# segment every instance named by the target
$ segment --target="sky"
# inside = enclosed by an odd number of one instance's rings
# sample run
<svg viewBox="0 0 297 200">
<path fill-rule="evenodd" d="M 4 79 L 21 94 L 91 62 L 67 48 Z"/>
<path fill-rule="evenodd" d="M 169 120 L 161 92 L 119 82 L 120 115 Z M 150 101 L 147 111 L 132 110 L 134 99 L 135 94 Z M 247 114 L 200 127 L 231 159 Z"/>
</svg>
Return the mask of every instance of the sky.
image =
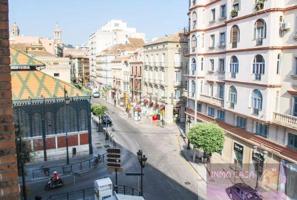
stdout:
<svg viewBox="0 0 297 200">
<path fill-rule="evenodd" d="M 27 35 L 48 37 L 52 37 L 54 28 L 56 23 L 60 26 L 63 31 L 62 36 L 63 41 L 68 44 L 81 45 L 87 42 L 89 35 L 94 32 L 111 19 L 121 19 L 127 22 L 129 27 L 137 28 L 137 32 L 142 32 L 146 34 L 146 39 L 150 39 L 179 31 L 188 25 L 187 24 L 188 0 L 9 0 L 10 5 L 9 16 L 10 24 L 16 22 L 20 29 L 21 35 Z"/>
</svg>

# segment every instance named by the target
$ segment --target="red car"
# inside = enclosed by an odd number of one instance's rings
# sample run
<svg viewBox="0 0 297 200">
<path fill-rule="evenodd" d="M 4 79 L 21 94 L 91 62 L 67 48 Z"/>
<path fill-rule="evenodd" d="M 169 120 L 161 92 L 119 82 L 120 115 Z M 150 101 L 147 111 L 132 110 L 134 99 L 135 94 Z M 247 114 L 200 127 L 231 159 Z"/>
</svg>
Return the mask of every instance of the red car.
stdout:
<svg viewBox="0 0 297 200">
<path fill-rule="evenodd" d="M 262 197 L 258 194 L 256 190 L 247 185 L 243 183 L 238 183 L 226 189 L 226 192 L 231 200 L 262 200 Z"/>
</svg>

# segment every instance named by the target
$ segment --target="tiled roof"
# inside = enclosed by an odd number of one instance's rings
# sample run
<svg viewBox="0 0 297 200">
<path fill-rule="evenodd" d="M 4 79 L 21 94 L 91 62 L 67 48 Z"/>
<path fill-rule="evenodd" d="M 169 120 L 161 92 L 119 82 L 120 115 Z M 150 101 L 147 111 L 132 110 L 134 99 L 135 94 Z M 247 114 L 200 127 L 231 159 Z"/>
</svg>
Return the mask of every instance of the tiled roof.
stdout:
<svg viewBox="0 0 297 200">
<path fill-rule="evenodd" d="M 23 52 L 19 50 L 13 49 L 15 48 L 10 48 L 10 54 L 11 66 L 44 66 L 45 64 Z"/>
<path fill-rule="evenodd" d="M 134 51 L 139 48 L 143 47 L 144 43 L 145 42 L 141 39 L 135 38 L 128 38 L 128 43 L 126 44 L 118 44 L 111 47 L 102 51 L 103 54 L 116 54 L 122 51 Z"/>
<path fill-rule="evenodd" d="M 47 98 L 64 97 L 64 87 L 67 91 L 69 97 L 80 96 L 88 96 L 86 94 L 72 85 L 68 83 L 64 82 L 46 74 L 40 71 L 35 70 L 35 71 L 11 71 L 12 90 L 13 100 L 19 100 L 38 99 Z"/>
<path fill-rule="evenodd" d="M 187 41 L 185 35 L 182 33 L 174 33 L 176 34 L 167 35 L 163 37 L 161 37 L 151 42 L 145 44 L 145 46 L 150 45 L 162 43 L 169 42 L 177 42 L 175 43 L 181 42 L 185 42 Z"/>
</svg>

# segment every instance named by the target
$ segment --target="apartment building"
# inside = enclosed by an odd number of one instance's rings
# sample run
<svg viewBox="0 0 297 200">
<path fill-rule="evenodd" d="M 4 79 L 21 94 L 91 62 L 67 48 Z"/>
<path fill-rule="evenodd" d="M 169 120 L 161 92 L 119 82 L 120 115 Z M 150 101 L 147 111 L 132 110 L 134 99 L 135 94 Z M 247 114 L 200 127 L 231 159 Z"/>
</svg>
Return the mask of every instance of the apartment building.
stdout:
<svg viewBox="0 0 297 200">
<path fill-rule="evenodd" d="M 175 115 L 182 121 L 184 118 L 184 108 L 181 100 L 181 95 L 183 91 L 182 77 L 182 71 L 186 66 L 188 61 L 183 52 L 187 49 L 187 38 L 181 33 L 175 33 L 177 34 L 167 35 L 149 43 L 145 44 L 143 52 L 144 60 L 142 87 L 142 93 L 144 105 L 143 110 L 147 115 L 160 114 L 162 119 L 167 123 L 172 123 Z"/>
<path fill-rule="evenodd" d="M 247 0 L 234 0 L 230 1 L 222 0 L 211 1 L 207 0 L 191 0 L 189 11 L 189 30 L 188 35 L 190 42 L 188 81 L 189 90 L 186 113 L 187 117 L 187 130 L 197 121 L 202 122 L 213 121 L 220 125 L 225 131 L 225 144 L 221 155 L 216 155 L 223 162 L 232 163 L 236 162 L 242 169 L 253 170 L 253 165 L 243 165 L 245 164 L 259 164 L 261 173 L 264 177 L 261 181 L 261 186 L 285 192 L 288 197 L 297 199 L 297 193 L 294 188 L 297 183 L 297 88 L 296 80 L 297 74 L 297 1 Z M 288 176 L 284 187 L 279 187 L 280 177 L 284 176 L 282 172 Z M 277 167 L 274 173 L 267 166 L 271 164 Z"/>
</svg>

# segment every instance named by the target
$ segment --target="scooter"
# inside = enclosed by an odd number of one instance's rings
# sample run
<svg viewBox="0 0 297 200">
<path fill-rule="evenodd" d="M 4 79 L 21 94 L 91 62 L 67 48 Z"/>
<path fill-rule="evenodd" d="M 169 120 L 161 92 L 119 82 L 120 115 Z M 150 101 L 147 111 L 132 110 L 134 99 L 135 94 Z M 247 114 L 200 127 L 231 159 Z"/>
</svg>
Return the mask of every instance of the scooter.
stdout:
<svg viewBox="0 0 297 200">
<path fill-rule="evenodd" d="M 59 180 L 53 181 L 52 179 L 53 178 L 49 179 L 49 180 L 45 186 L 45 188 L 44 188 L 46 191 L 57 188 L 62 187 L 64 184 L 61 178 L 57 179 Z"/>
</svg>

